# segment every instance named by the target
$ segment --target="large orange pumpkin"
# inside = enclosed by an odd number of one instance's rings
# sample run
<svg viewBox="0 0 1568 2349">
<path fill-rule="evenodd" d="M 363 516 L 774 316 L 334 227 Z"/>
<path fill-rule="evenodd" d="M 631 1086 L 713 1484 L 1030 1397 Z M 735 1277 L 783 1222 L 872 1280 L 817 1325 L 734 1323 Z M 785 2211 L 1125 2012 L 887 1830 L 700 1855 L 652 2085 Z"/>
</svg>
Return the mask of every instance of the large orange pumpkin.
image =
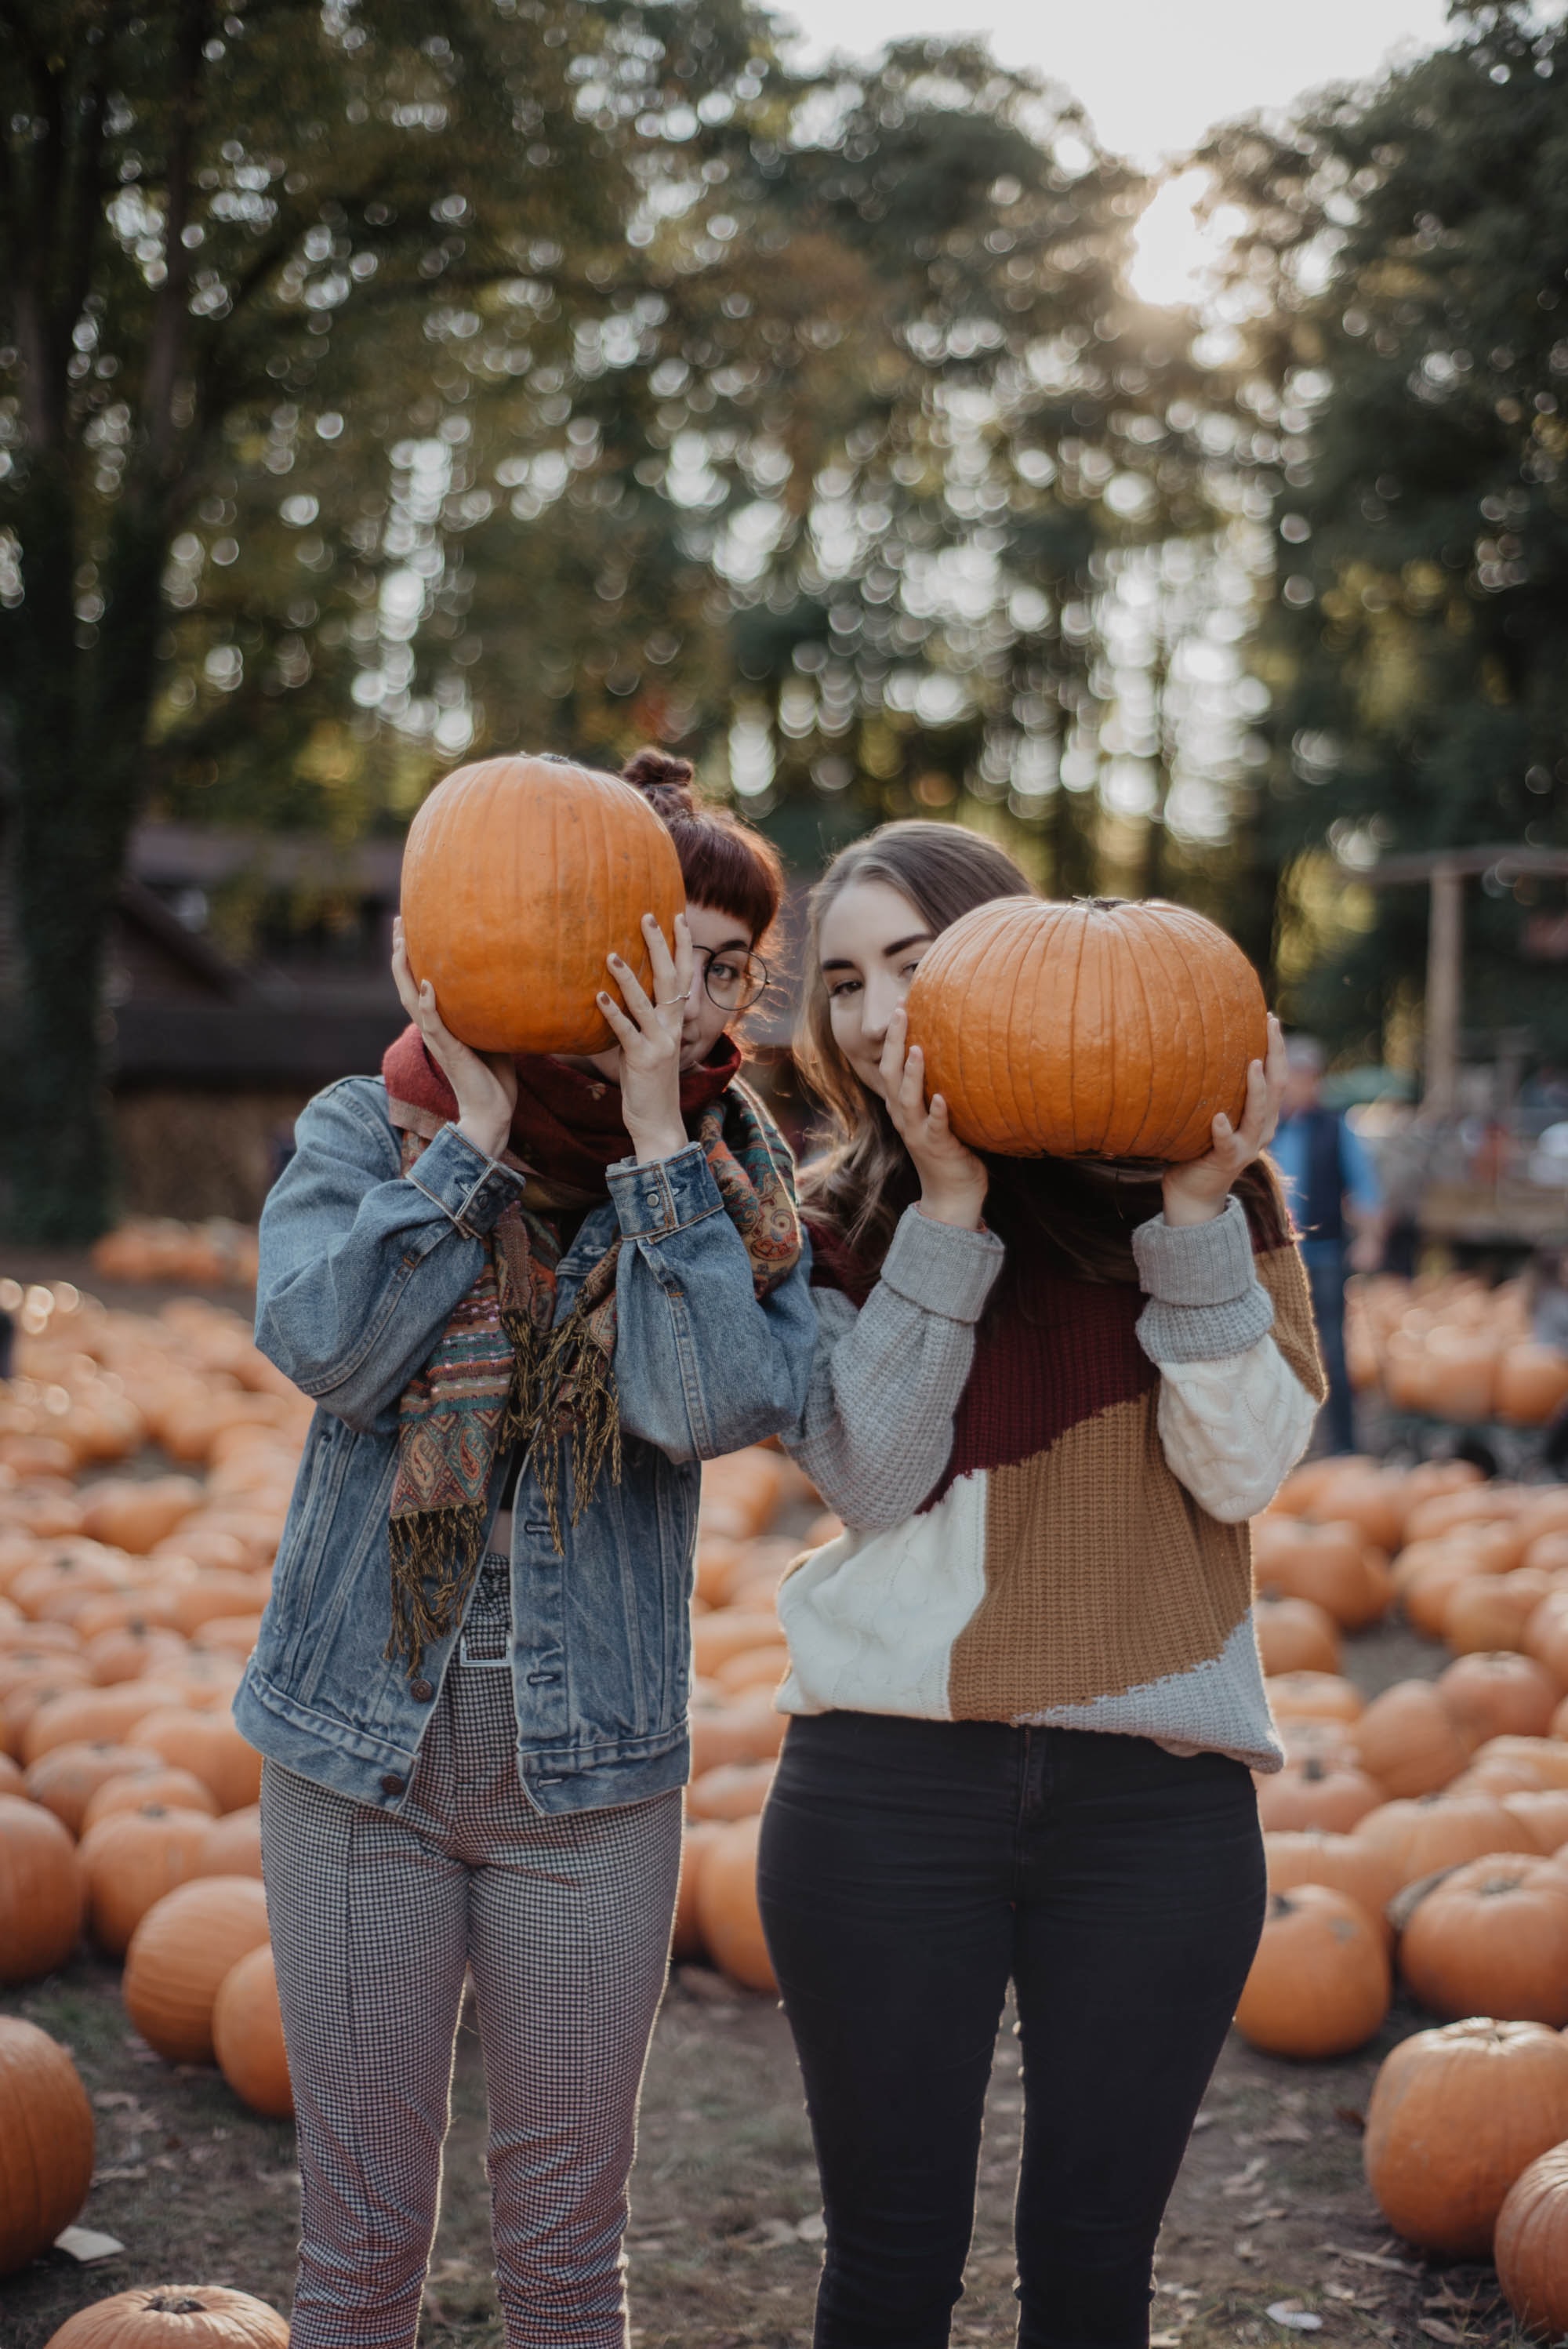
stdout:
<svg viewBox="0 0 1568 2349">
<path fill-rule="evenodd" d="M 1497 1369 L 1493 1404 L 1499 1418 L 1523 1425 L 1543 1425 L 1568 1394 L 1568 1357 L 1554 1348 L 1522 1340 L 1505 1349 Z"/>
<path fill-rule="evenodd" d="M 79 1937 L 82 1916 L 82 1886 L 76 1848 L 68 1831 L 54 1815 L 36 1803 L 0 1795 L 0 1987 L 21 1983 L 52 1971 L 68 1961 Z"/>
<path fill-rule="evenodd" d="M 232 1968 L 220 1986 L 212 2012 L 212 2040 L 218 2064 L 232 2091 L 254 2110 L 271 2117 L 289 2117 L 294 2107 L 272 1948 L 264 1943 L 251 1951 Z"/>
<path fill-rule="evenodd" d="M 170 2061 L 199 2063 L 212 2061 L 211 2014 L 218 1990 L 232 1964 L 269 1938 L 263 1886 L 250 1878 L 215 1877 L 189 1881 L 165 1896 L 143 1917 L 129 1942 L 121 1987 L 130 2021 L 154 2048 Z"/>
<path fill-rule="evenodd" d="M 1492 2248 L 1499 2280 L 1514 2318 L 1525 2333 L 1554 2338 L 1568 2332 L 1568 2142 L 1542 2153 L 1522 2171 L 1510 2189 L 1498 2216 Z"/>
<path fill-rule="evenodd" d="M 634 787 L 562 760 L 511 756 L 482 761 L 449 774 L 423 802 L 408 832 L 402 873 L 402 909 L 410 967 L 418 981 L 432 983 L 440 1014 L 452 1031 L 477 1050 L 535 1053 L 600 1052 L 614 1041 L 595 999 L 602 989 L 619 1000 L 606 968 L 606 955 L 616 950 L 647 987 L 652 968 L 640 926 L 644 913 L 655 913 L 667 938 L 685 903 L 685 887 L 673 840 Z"/>
<path fill-rule="evenodd" d="M 0 2275 L 13 2274 L 44 2251 L 77 2216 L 87 2199 L 94 2167 L 95 2126 L 87 2093 L 69 2053 L 35 2025 L 16 2018 L 0 2016 Z"/>
<path fill-rule="evenodd" d="M 1480 2013 L 1506 2021 L 1532 2021 L 1558 2026 L 1568 2023 L 1568 1881 L 1547 1858 L 1493 1856 L 1462 1865 L 1418 1901 L 1400 1939 L 1400 1970 L 1417 1999 L 1445 2020 Z"/>
<path fill-rule="evenodd" d="M 128 2290 L 80 2310 L 52 2335 L 45 2349 L 287 2349 L 290 2325 L 278 2312 L 247 2293 L 219 2286 L 171 2283 Z"/>
<path fill-rule="evenodd" d="M 122 1956 L 143 1916 L 168 1893 L 201 1872 L 199 1863 L 211 1819 L 201 1809 L 178 1809 L 153 1803 L 103 1817 L 85 1834 L 78 1855 L 87 1890 L 88 1922 L 95 1939 L 110 1955 Z"/>
<path fill-rule="evenodd" d="M 1568 2137 L 1568 2041 L 1541 2023 L 1470 2019 L 1415 2034 L 1392 2051 L 1380 2068 L 1367 2108 L 1364 2156 L 1367 2182 L 1386 2219 L 1397 2233 L 1419 2247 L 1462 2258 L 1486 2258 L 1499 2211 L 1516 2178 L 1538 2156 Z"/>
<path fill-rule="evenodd" d="M 762 1931 L 757 1892 L 757 1860 L 760 1819 L 748 1818 L 723 1826 L 704 1851 L 696 1888 L 697 1920 L 704 1945 L 716 1965 L 752 1990 L 777 1993 L 778 1986 Z"/>
<path fill-rule="evenodd" d="M 1270 2053 L 1305 2058 L 1320 2058 L 1345 2054 L 1364 2044 L 1383 2023 L 1391 1996 L 1391 1976 L 1385 1938 L 1377 1921 L 1352 1898 L 1320 1885 L 1306 1884 L 1270 1896 L 1262 1939 L 1235 2013 L 1236 2029 L 1253 2044 Z"/>
<path fill-rule="evenodd" d="M 1266 1052 L 1266 1009 L 1257 977 L 1235 944 L 1203 916 L 1161 901 L 1083 900 L 1058 904 L 1010 896 L 977 906 L 941 934 L 920 964 L 908 1001 L 911 1039 L 924 1051 L 927 1091 L 945 1096 L 955 1133 L 972 1146 L 1013 1155 L 1100 1156 L 1171 1162 L 1196 1158 L 1210 1149 L 1215 1113 L 1238 1121 L 1244 1106 L 1248 1062 Z"/>
</svg>

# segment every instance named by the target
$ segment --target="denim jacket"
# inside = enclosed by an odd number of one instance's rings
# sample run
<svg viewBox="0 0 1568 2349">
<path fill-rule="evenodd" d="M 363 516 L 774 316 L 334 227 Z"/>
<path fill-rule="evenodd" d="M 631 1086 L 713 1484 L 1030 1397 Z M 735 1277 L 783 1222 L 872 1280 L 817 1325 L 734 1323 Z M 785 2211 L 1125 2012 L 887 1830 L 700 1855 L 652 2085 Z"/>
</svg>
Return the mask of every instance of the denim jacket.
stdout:
<svg viewBox="0 0 1568 2349">
<path fill-rule="evenodd" d="M 390 1629 L 389 1511 L 396 1462 L 398 1399 L 481 1269 L 481 1241 L 515 1190 L 516 1177 L 444 1126 L 405 1178 L 381 1081 L 351 1077 L 316 1097 L 297 1123 L 297 1153 L 270 1195 L 262 1217 L 256 1343 L 315 1404 L 259 1638 L 234 1706 L 240 1730 L 268 1758 L 335 1791 L 393 1813 L 399 1807 L 459 1634 L 428 1646 L 416 1674 L 385 1654 Z M 511 1511 L 512 1670 L 521 1783 L 537 1809 L 552 1814 L 624 1805 L 680 1785 L 688 1773 L 689 1603 L 701 1461 L 777 1432 L 799 1417 L 817 1336 L 805 1259 L 760 1303 L 754 1299 L 749 1261 L 699 1145 L 656 1163 L 612 1166 L 609 1201 L 591 1210 L 558 1268 L 557 1319 L 568 1314 L 587 1271 L 620 1234 L 615 1368 L 623 1444 L 621 1480 L 603 1473 L 594 1497 L 557 1553 L 535 1479 L 520 1475 Z M 498 1459 L 489 1495 L 493 1514 L 507 1465 Z"/>
</svg>

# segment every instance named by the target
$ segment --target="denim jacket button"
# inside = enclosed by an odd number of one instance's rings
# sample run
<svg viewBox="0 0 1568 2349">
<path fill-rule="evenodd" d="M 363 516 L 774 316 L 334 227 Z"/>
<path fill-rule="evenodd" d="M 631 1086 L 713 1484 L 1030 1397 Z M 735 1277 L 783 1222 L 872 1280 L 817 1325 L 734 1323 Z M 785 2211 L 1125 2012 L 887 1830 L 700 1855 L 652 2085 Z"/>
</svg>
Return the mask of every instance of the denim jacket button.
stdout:
<svg viewBox="0 0 1568 2349">
<path fill-rule="evenodd" d="M 417 1678 L 409 1683 L 409 1694 L 418 1702 L 424 1703 L 433 1700 L 436 1692 L 434 1686 L 428 1679 Z"/>
<path fill-rule="evenodd" d="M 402 1795 L 406 1789 L 407 1782 L 404 1777 L 396 1774 L 387 1774 L 380 1779 L 380 1785 L 383 1792 L 391 1797 Z"/>
</svg>

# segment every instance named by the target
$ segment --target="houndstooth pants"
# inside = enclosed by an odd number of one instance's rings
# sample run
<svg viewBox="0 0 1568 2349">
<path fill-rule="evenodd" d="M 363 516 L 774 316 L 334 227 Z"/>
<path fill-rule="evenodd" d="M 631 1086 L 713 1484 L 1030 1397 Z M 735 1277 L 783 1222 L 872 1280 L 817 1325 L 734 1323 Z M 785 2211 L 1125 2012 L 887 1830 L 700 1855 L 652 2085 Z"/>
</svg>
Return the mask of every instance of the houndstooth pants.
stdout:
<svg viewBox="0 0 1568 2349">
<path fill-rule="evenodd" d="M 412 2349 L 434 2230 L 465 1968 L 472 1971 L 487 2086 L 492 2230 L 507 2349 L 625 2349 L 626 2310 L 622 2246 L 640 2084 L 665 1975 L 679 1863 L 682 1800 L 676 1791 L 623 1807 L 546 1818 L 530 1808 L 516 1773 L 507 1561 L 487 1558 L 405 1803 L 396 1817 L 340 1796 L 268 1762 L 262 1794 L 263 1861 L 280 1999 L 295 2104 L 302 2188 L 302 2233 L 292 2349 Z"/>
</svg>

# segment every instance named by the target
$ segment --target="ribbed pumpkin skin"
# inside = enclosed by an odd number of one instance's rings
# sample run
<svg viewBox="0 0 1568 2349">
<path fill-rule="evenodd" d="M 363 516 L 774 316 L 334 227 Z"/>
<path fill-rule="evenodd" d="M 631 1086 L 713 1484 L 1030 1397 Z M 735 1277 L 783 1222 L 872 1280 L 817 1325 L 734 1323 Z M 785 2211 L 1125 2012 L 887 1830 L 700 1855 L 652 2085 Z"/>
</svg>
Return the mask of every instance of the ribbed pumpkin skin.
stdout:
<svg viewBox="0 0 1568 2349">
<path fill-rule="evenodd" d="M 88 2095 L 69 2054 L 41 2030 L 19 2019 L 0 2017 L 0 2276 L 15 2272 L 49 2246 L 60 2231 L 75 2220 L 87 2199 L 94 2166 L 94 2123 Z"/>
<path fill-rule="evenodd" d="M 1550 1859 L 1488 1856 L 1459 1868 L 1418 1902 L 1399 1944 L 1401 1971 L 1416 1997 L 1433 2013 L 1446 2019 L 1481 2013 L 1501 2020 L 1536 2022 L 1559 2027 L 1568 2024 L 1568 1880 Z"/>
<path fill-rule="evenodd" d="M 967 1144 L 1006 1155 L 1089 1156 L 1179 1162 L 1201 1156 L 1212 1146 L 1212 1119 L 1222 1111 L 1237 1123 L 1244 1107 L 1247 1063 L 1267 1051 L 1265 1003 L 1257 977 L 1234 943 L 1204 917 L 1162 901 L 1048 903 L 1009 897 L 977 906 L 942 934 L 919 963 L 908 1001 L 911 1040 L 925 1053 L 927 1092 L 945 1096 L 954 1130 Z"/>
<path fill-rule="evenodd" d="M 142 2287 L 119 2293 L 79 2311 L 51 2336 L 45 2349 L 287 2349 L 290 2325 L 279 2313 L 247 2294 L 221 2287 L 176 2283 Z"/>
<path fill-rule="evenodd" d="M 67 1827 L 42 1806 L 14 1796 L 0 1796 L 0 1987 L 19 1984 L 52 1971 L 68 1961 L 79 1937 L 82 1919 L 83 1889 L 76 1849 Z"/>
<path fill-rule="evenodd" d="M 291 2117 L 294 2106 L 271 1946 L 263 1944 L 251 1951 L 232 1968 L 221 1985 L 213 2008 L 212 2038 L 218 2064 L 229 2086 L 243 2103 L 267 2117 Z"/>
<path fill-rule="evenodd" d="M 158 2053 L 172 2062 L 208 2063 L 213 2061 L 212 2011 L 220 1986 L 234 1963 L 269 1938 L 263 1886 L 249 1878 L 212 1877 L 190 1881 L 167 1895 L 145 1914 L 131 1938 L 126 1958 L 121 1993 L 130 2021 Z"/>
<path fill-rule="evenodd" d="M 1568 2144 L 1560 2144 L 1538 2158 L 1516 2180 L 1500 2211 L 1493 2241 L 1493 2254 L 1501 2284 L 1515 2319 L 1524 2330 L 1552 2338 L 1568 2332 Z"/>
<path fill-rule="evenodd" d="M 1367 2108 L 1364 2157 L 1368 2185 L 1390 2227 L 1410 2243 L 1460 2258 L 1485 2258 L 1503 2200 L 1520 2173 L 1542 2153 L 1568 2137 L 1568 2042 L 1541 2024 L 1471 2019 L 1416 2034 L 1393 2050 L 1379 2071 Z"/>
<path fill-rule="evenodd" d="M 409 828 L 402 873 L 402 909 L 409 964 L 417 980 L 432 983 L 441 1017 L 451 1030 L 476 1050 L 534 1053 L 601 1052 L 615 1040 L 594 999 L 611 987 L 604 957 L 614 949 L 648 987 L 652 970 L 639 924 L 652 911 L 668 937 L 686 899 L 678 858 L 669 833 L 634 787 L 568 763 L 521 757 L 488 760 L 454 771 L 427 798 Z"/>
</svg>

